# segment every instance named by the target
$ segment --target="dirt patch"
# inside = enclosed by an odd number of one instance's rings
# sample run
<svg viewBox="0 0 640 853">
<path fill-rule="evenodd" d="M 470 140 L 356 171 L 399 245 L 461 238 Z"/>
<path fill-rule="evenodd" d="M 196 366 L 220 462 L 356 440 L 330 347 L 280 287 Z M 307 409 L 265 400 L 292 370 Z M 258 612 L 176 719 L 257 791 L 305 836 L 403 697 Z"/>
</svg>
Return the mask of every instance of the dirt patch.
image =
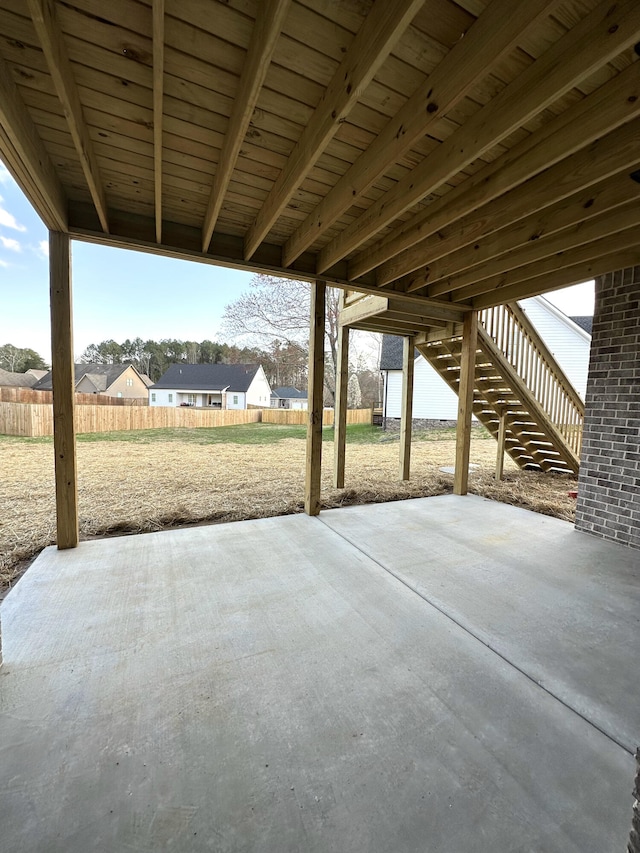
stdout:
<svg viewBox="0 0 640 853">
<path fill-rule="evenodd" d="M 80 443 L 78 449 L 79 510 L 82 539 L 106 534 L 154 531 L 187 523 L 229 521 L 295 513 L 303 510 L 305 455 L 304 439 L 288 438 L 269 444 L 197 444 L 178 441 L 142 444 L 119 441 Z M 0 446 L 2 493 L 0 497 L 0 588 L 10 586 L 35 554 L 56 540 L 52 443 L 3 442 Z M 452 476 L 441 473 L 440 467 L 454 465 L 456 444 L 453 439 L 415 441 L 412 450 L 412 479 L 407 483 L 398 480 L 398 441 L 388 440 L 347 446 L 345 491 L 331 488 L 332 443 L 324 442 L 325 463 L 322 482 L 323 507 L 332 507 L 443 494 L 452 491 Z M 470 477 L 470 492 L 572 521 L 575 503 L 566 493 L 576 487 L 576 480 L 565 476 L 543 475 L 519 471 L 509 460 L 505 468 L 505 482 L 496 483 L 493 476 L 496 444 L 478 435 L 472 440 L 471 462 L 479 466 Z"/>
</svg>

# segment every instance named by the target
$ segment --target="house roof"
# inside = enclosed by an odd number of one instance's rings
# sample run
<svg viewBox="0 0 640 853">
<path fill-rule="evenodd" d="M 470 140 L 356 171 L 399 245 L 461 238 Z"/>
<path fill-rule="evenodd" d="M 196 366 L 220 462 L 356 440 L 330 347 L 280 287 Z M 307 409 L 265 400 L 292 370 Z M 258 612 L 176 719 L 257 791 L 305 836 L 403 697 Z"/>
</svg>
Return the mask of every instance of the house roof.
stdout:
<svg viewBox="0 0 640 853">
<path fill-rule="evenodd" d="M 406 305 L 450 301 L 465 311 L 540 293 L 640 262 L 636 222 L 619 214 L 637 209 L 637 161 L 631 156 L 640 131 L 636 46 L 640 27 L 638 3 L 478 0 L 345 0 L 212 3 L 208 0 L 166 4 L 127 0 L 99 4 L 92 0 L 51 3 L 12 1 L 0 13 L 0 155 L 49 229 L 82 239 L 229 265 L 254 271 L 331 281 L 370 293 L 391 294 Z M 606 199 L 595 208 L 584 199 Z"/>
<path fill-rule="evenodd" d="M 127 364 L 89 364 L 82 363 L 74 365 L 75 385 L 86 376 L 93 383 L 97 392 L 103 392 L 109 387 L 130 367 L 134 369 L 133 365 Z M 52 390 L 52 374 L 49 370 L 44 377 L 33 386 L 35 390 Z"/>
<path fill-rule="evenodd" d="M 590 335 L 592 334 L 593 319 L 593 315 L 588 315 L 584 316 L 573 316 L 569 318 Z"/>
<path fill-rule="evenodd" d="M 285 386 L 279 388 L 273 389 L 271 393 L 271 397 L 276 397 L 282 399 L 307 399 L 308 395 L 307 391 L 299 390 L 292 386 Z"/>
<path fill-rule="evenodd" d="M 36 377 L 30 373 L 19 373 L 7 371 L 1 368 L 0 369 L 0 386 L 7 386 L 29 388 L 33 388 L 38 381 Z"/>
<path fill-rule="evenodd" d="M 399 336 L 384 334 L 382 340 L 380 363 L 380 371 L 390 370 L 402 370 L 403 364 L 403 344 L 404 338 Z M 419 355 L 418 351 L 414 349 L 414 358 Z"/>
<path fill-rule="evenodd" d="M 261 366 L 254 364 L 172 364 L 159 380 L 150 389 L 167 389 L 201 391 L 218 391 L 227 390 L 235 392 L 246 392 Z"/>
</svg>

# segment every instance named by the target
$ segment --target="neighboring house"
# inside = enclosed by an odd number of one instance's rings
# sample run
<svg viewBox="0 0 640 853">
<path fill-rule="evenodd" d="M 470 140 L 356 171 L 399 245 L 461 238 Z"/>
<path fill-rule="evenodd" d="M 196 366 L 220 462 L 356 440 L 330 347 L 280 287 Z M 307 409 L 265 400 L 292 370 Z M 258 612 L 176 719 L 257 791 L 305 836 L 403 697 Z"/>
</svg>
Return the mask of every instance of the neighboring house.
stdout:
<svg viewBox="0 0 640 853">
<path fill-rule="evenodd" d="M 299 410 L 307 410 L 308 404 L 307 392 L 299 390 L 291 386 L 287 386 L 275 389 L 271 392 L 271 408 L 281 408 Z"/>
<path fill-rule="evenodd" d="M 158 382 L 149 387 L 149 406 L 189 406 L 222 409 L 245 409 L 252 406 L 266 408 L 270 407 L 271 388 L 261 365 L 249 364 L 172 364 Z"/>
<path fill-rule="evenodd" d="M 130 398 L 147 398 L 147 389 L 151 381 L 147 376 L 139 373 L 132 364 L 74 364 L 75 392 L 117 397 Z M 50 371 L 33 386 L 34 390 L 52 390 L 52 377 Z"/>
<path fill-rule="evenodd" d="M 17 373 L 4 370 L 0 367 L 0 387 L 33 388 L 38 381 L 38 377 L 34 373 L 42 372 L 43 374 L 47 371 L 34 371 L 30 370 L 25 373 Z"/>
<path fill-rule="evenodd" d="M 584 399 L 588 371 L 592 317 L 569 318 L 540 295 L 518 302 L 579 394 Z M 416 352 L 414 372 L 413 419 L 457 420 L 458 398 L 428 362 Z M 383 415 L 387 417 L 401 418 L 402 360 L 403 338 L 384 334 L 380 367 L 384 381 Z"/>
</svg>

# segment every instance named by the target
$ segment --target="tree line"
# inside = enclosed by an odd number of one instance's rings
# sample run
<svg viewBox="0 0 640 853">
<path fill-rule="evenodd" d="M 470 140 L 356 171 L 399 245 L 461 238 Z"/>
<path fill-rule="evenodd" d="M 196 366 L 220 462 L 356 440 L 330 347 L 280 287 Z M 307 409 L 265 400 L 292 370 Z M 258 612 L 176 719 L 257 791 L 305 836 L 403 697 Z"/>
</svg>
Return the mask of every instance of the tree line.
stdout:
<svg viewBox="0 0 640 853">
<path fill-rule="evenodd" d="M 23 373 L 31 369 L 47 370 L 48 366 L 44 360 L 37 352 L 30 348 L 21 348 L 8 343 L 0 346 L 0 368 L 10 372 Z"/>
</svg>

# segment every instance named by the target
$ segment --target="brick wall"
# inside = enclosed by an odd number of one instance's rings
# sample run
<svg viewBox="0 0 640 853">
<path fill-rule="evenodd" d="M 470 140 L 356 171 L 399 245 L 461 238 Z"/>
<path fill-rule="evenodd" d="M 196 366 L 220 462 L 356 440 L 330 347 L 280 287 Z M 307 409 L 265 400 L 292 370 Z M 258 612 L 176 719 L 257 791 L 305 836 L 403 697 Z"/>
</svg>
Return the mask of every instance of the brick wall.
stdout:
<svg viewBox="0 0 640 853">
<path fill-rule="evenodd" d="M 596 280 L 596 299 L 588 381 L 586 396 L 586 409 L 575 528 L 640 549 L 640 266 L 606 275 Z"/>
</svg>

